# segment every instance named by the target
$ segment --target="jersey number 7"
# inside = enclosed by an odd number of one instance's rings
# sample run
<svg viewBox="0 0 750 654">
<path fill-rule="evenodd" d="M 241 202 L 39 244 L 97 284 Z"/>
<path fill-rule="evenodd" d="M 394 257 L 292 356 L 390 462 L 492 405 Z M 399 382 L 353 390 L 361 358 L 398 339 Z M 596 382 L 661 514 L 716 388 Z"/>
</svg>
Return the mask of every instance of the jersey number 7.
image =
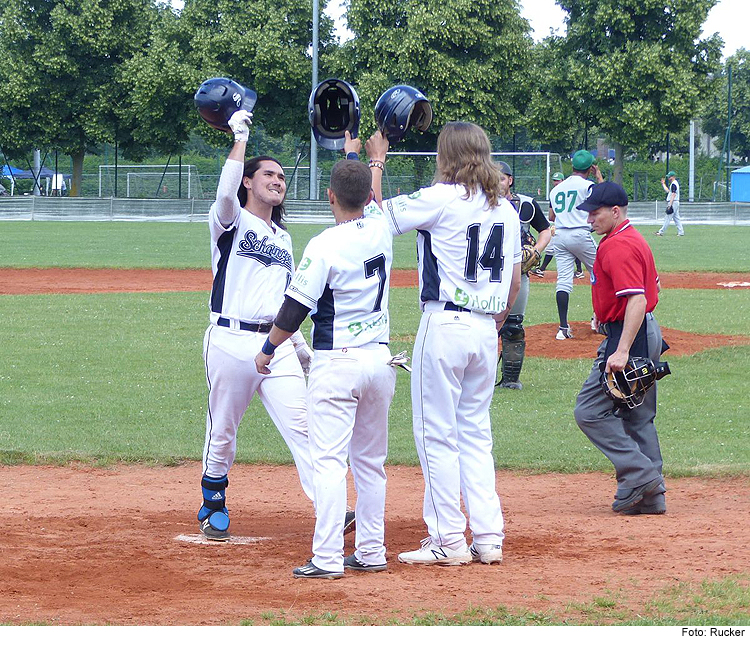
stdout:
<svg viewBox="0 0 750 654">
<path fill-rule="evenodd" d="M 376 273 L 379 277 L 379 282 L 378 291 L 375 303 L 372 310 L 374 312 L 380 310 L 384 291 L 385 284 L 387 279 L 386 268 L 386 261 L 384 253 L 368 260 L 364 263 L 365 273 L 365 278 L 373 277 Z"/>
<path fill-rule="evenodd" d="M 465 267 L 465 280 L 472 282 L 477 282 L 478 265 L 484 270 L 490 270 L 490 282 L 501 282 L 504 259 L 502 252 L 504 229 L 504 224 L 492 224 L 489 236 L 484 245 L 482 255 L 479 257 L 479 246 L 480 224 L 472 224 L 467 229 L 467 236 L 468 244 Z"/>
</svg>

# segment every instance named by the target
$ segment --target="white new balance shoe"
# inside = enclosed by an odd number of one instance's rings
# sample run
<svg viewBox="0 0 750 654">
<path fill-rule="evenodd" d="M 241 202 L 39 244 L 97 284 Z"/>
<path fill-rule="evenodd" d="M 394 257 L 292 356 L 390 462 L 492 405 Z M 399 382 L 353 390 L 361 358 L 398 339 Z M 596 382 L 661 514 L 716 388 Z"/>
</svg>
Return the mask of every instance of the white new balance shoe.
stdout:
<svg viewBox="0 0 750 654">
<path fill-rule="evenodd" d="M 573 337 L 572 330 L 568 327 L 565 328 L 560 326 L 556 335 L 556 340 L 565 340 Z"/>
<path fill-rule="evenodd" d="M 433 564 L 451 566 L 469 564 L 472 560 L 472 556 L 466 544 L 453 548 L 438 545 L 431 541 L 431 538 L 427 537 L 421 541 L 421 545 L 420 549 L 413 551 L 401 553 L 398 557 L 399 562 L 409 564 L 418 564 L 429 565 Z"/>
<path fill-rule="evenodd" d="M 495 544 L 489 544 L 483 545 L 473 543 L 470 548 L 470 552 L 474 561 L 478 561 L 485 564 L 501 563 L 503 559 L 502 546 Z"/>
</svg>

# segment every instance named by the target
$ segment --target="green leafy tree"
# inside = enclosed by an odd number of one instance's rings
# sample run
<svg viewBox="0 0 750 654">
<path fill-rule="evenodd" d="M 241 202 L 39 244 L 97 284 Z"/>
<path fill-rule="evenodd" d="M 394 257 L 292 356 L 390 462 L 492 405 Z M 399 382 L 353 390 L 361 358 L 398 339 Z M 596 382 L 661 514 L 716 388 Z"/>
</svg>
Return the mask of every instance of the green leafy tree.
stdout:
<svg viewBox="0 0 750 654">
<path fill-rule="evenodd" d="M 740 48 L 735 54 L 727 59 L 719 76 L 712 95 L 703 114 L 703 129 L 709 134 L 718 138 L 718 144 L 721 148 L 726 131 L 728 106 L 728 67 L 732 66 L 732 106 L 730 140 L 730 146 L 733 153 L 737 156 L 741 157 L 747 162 L 750 158 L 750 51 Z"/>
<path fill-rule="evenodd" d="M 329 73 L 355 83 L 361 99 L 364 129 L 374 129 L 373 109 L 378 96 L 393 84 L 409 84 L 424 92 L 430 100 L 434 111 L 433 125 L 427 138 L 411 135 L 404 142 L 406 147 L 434 148 L 436 135 L 447 121 L 462 120 L 476 122 L 492 133 L 510 135 L 523 121 L 523 108 L 528 96 L 525 77 L 530 61 L 531 40 L 528 22 L 520 16 L 517 0 L 351 0 L 347 14 L 348 27 L 356 36 L 325 62 Z"/>
<path fill-rule="evenodd" d="M 0 145 L 10 157 L 34 147 L 59 150 L 73 159 L 72 195 L 77 195 L 80 188 L 84 157 L 87 150 L 96 142 L 113 142 L 118 130 L 119 119 L 117 109 L 129 91 L 121 82 L 120 70 L 124 62 L 146 46 L 154 8 L 152 0 L 5 0 L 0 11 L 0 105 Z"/>
<path fill-rule="evenodd" d="M 229 77 L 257 92 L 259 97 L 254 113 L 255 121 L 261 123 L 270 134 L 280 136 L 286 133 L 309 137 L 310 126 L 307 117 L 307 103 L 311 88 L 312 65 L 311 61 L 312 3 L 308 0 L 256 0 L 249 2 L 234 0 L 186 0 L 180 16 L 180 30 L 190 37 L 185 57 L 193 72 L 189 76 L 193 84 L 193 93 L 203 79 L 219 76 Z M 320 45 L 323 55 L 334 47 L 332 20 L 320 12 Z M 221 134 L 205 126 L 201 131 L 216 144 Z"/>
<path fill-rule="evenodd" d="M 609 136 L 615 150 L 614 180 L 622 181 L 623 153 L 641 148 L 644 144 L 663 141 L 665 133 L 679 132 L 697 112 L 701 98 L 707 91 L 711 73 L 719 63 L 721 40 L 717 35 L 700 41 L 703 22 L 718 0 L 556 0 L 567 13 L 567 36 L 552 39 L 549 46 L 560 58 L 552 73 L 563 73 L 565 82 L 557 85 L 555 95 L 535 94 L 530 112 L 534 117 L 531 122 L 540 134 L 549 138 L 570 128 L 570 120 L 579 126 L 591 115 L 594 125 Z M 545 125 L 541 115 L 554 101 L 571 105 L 550 117 Z"/>
</svg>

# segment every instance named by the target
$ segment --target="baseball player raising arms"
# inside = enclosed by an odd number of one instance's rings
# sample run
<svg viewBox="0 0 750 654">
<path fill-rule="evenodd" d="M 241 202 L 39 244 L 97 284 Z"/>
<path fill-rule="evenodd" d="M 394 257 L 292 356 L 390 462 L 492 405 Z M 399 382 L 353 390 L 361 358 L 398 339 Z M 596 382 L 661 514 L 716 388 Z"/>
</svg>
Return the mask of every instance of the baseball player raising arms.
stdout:
<svg viewBox="0 0 750 654">
<path fill-rule="evenodd" d="M 505 525 L 496 488 L 489 412 L 497 369 L 497 332 L 508 314 L 520 287 L 521 250 L 519 217 L 510 203 L 501 196 L 498 170 L 491 161 L 489 137 L 478 125 L 465 122 L 449 122 L 438 136 L 436 184 L 407 196 L 397 196 L 382 204 L 394 234 L 417 230 L 421 308 L 423 312 L 414 346 L 411 385 L 415 442 L 425 480 L 423 515 L 429 533 L 418 550 L 400 553 L 399 561 L 410 564 L 461 565 L 476 560 L 485 563 L 501 562 Z M 373 164 L 373 191 L 380 202 L 382 167 L 388 148 L 388 141 L 378 132 L 365 144 Z M 460 505 L 462 493 L 474 539 L 470 549 L 465 538 L 466 519 Z"/>
<path fill-rule="evenodd" d="M 258 375 L 252 360 L 269 332 L 294 269 L 291 238 L 282 225 L 283 204 L 286 188 L 283 167 L 274 159 L 263 155 L 243 162 L 252 114 L 240 109 L 228 121 L 236 140 L 220 175 L 216 199 L 209 211 L 212 259 L 213 283 L 210 299 L 210 324 L 205 334 L 203 350 L 209 393 L 202 480 L 203 504 L 198 514 L 201 529 L 208 539 L 225 540 L 229 539 L 229 519 L 226 504 L 227 475 L 235 457 L 237 430 L 241 419 L 256 392 L 290 449 L 297 467 L 303 489 L 310 499 L 314 499 L 312 468 L 308 443 L 305 396 L 306 390 L 302 366 L 309 367 L 311 352 L 300 333 L 278 350 L 269 375 Z"/>
<path fill-rule="evenodd" d="M 348 159 L 333 166 L 328 197 L 337 224 L 310 240 L 270 333 L 255 361 L 259 373 L 269 374 L 288 337 L 297 330 L 304 318 L 311 312 L 314 355 L 308 386 L 308 417 L 317 513 L 311 561 L 293 571 L 294 578 L 340 578 L 346 569 L 375 572 L 386 569 L 384 526 L 388 410 L 395 390 L 395 368 L 390 366 L 388 298 L 392 255 L 392 234 L 381 211 L 373 202 L 366 213 L 365 207 L 372 199 L 370 170 L 361 161 Z M 344 559 L 344 515 L 346 507 L 347 454 L 349 458 L 357 492 L 356 552 Z M 346 131 L 346 152 L 357 153 L 361 147 L 359 139 L 352 140 Z"/>
<path fill-rule="evenodd" d="M 576 208 L 585 200 L 592 183 L 588 178 L 593 171 L 598 182 L 603 181 L 601 173 L 595 164 L 593 155 L 585 150 L 580 150 L 572 157 L 573 174 L 550 191 L 550 218 L 555 224 L 555 234 L 553 242 L 558 274 L 556 288 L 556 300 L 559 317 L 559 327 L 556 337 L 557 341 L 573 337 L 568 322 L 568 312 L 569 296 L 573 288 L 574 262 L 576 257 L 582 261 L 591 273 L 596 253 L 596 245 L 591 235 L 587 222 L 588 214 Z"/>
</svg>

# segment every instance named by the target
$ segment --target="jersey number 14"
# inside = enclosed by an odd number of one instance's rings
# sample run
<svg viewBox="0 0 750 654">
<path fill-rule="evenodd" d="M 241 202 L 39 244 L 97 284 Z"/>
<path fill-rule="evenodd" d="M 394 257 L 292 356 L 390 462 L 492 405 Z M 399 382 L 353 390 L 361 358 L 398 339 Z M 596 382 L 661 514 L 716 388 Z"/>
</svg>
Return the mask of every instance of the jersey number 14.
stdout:
<svg viewBox="0 0 750 654">
<path fill-rule="evenodd" d="M 501 282 L 504 259 L 502 252 L 504 229 L 504 224 L 493 224 L 480 257 L 479 253 L 480 245 L 479 239 L 480 231 L 480 224 L 472 224 L 467 229 L 467 236 L 468 244 L 465 267 L 465 280 L 472 282 L 477 282 L 477 274 L 479 265 L 484 270 L 490 270 L 490 282 Z"/>
</svg>

